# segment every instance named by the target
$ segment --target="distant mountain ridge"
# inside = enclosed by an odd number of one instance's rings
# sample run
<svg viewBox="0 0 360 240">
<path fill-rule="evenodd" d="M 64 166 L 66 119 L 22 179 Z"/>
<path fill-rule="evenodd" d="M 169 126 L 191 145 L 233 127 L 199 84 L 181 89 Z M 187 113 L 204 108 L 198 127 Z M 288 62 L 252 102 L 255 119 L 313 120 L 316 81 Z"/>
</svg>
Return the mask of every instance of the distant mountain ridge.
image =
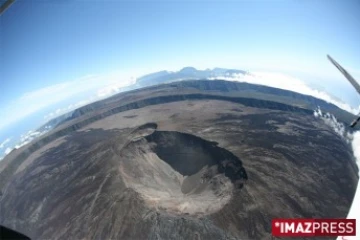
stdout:
<svg viewBox="0 0 360 240">
<path fill-rule="evenodd" d="M 193 67 L 185 67 L 176 72 L 162 71 L 145 75 L 137 79 L 136 84 L 139 87 L 145 87 L 153 85 L 171 82 L 181 80 L 190 80 L 205 79 L 221 77 L 230 76 L 234 74 L 246 74 L 246 71 L 233 69 L 219 68 L 210 69 L 202 70 L 198 70 Z"/>
<path fill-rule="evenodd" d="M 320 99 L 310 96 L 286 90 L 260 85 L 243 82 L 219 80 L 190 80 L 186 81 L 180 81 L 151 86 L 140 89 L 133 90 L 123 93 L 116 94 L 111 97 L 79 108 L 74 111 L 70 117 L 62 122 L 66 122 L 80 117 L 86 114 L 90 114 L 95 111 L 108 107 L 110 102 L 117 102 L 121 99 L 130 99 L 142 91 L 155 91 L 162 89 L 162 93 L 156 94 L 154 93 L 153 97 L 166 95 L 166 91 L 174 91 L 178 95 L 187 95 L 190 93 L 194 94 L 206 92 L 216 97 L 220 95 L 229 97 L 255 99 L 275 102 L 304 109 L 312 112 L 319 107 L 325 112 L 328 112 L 332 114 L 340 121 L 346 123 L 351 122 L 354 117 L 354 115 L 332 104 Z M 61 125 L 62 123 L 57 124 Z"/>
</svg>

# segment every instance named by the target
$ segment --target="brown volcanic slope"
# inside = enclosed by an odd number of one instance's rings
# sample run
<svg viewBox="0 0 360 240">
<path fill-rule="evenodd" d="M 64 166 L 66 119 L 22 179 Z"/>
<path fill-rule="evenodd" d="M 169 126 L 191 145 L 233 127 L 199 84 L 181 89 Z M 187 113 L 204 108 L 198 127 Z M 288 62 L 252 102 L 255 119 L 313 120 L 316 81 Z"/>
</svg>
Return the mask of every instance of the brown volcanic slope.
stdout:
<svg viewBox="0 0 360 240">
<path fill-rule="evenodd" d="M 275 217 L 346 217 L 355 191 L 358 178 L 350 147 L 327 126 L 313 116 L 310 111 L 270 102 L 261 102 L 268 105 L 262 107 L 251 102 L 241 102 L 205 97 L 201 99 L 182 99 L 164 98 L 151 102 L 143 101 L 135 107 L 103 115 L 105 110 L 97 110 L 83 115 L 62 125 L 36 143 L 13 152 L 0 167 L 0 177 L 3 182 L 0 204 L 0 223 L 22 232 L 36 239 L 271 239 L 271 219 Z"/>
</svg>

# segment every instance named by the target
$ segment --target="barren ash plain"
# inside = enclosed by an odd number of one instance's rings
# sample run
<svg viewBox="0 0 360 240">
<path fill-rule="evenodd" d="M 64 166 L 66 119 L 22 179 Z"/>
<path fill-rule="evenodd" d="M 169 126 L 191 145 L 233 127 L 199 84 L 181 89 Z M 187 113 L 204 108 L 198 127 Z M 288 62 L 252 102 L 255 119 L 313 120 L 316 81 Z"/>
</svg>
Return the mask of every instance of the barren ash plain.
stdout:
<svg viewBox="0 0 360 240">
<path fill-rule="evenodd" d="M 350 145 L 313 113 L 317 106 L 333 114 L 342 121 L 349 121 L 353 116 L 330 104 L 312 97 L 278 89 L 250 84 L 217 80 L 197 80 L 163 84 L 122 93 L 78 109 L 50 132 L 28 145 L 13 151 L 0 162 L 0 223 L 25 234 L 34 239 L 246 239 L 271 239 L 271 219 L 277 217 L 290 218 L 346 218 L 353 199 L 358 179 L 358 171 Z"/>
</svg>

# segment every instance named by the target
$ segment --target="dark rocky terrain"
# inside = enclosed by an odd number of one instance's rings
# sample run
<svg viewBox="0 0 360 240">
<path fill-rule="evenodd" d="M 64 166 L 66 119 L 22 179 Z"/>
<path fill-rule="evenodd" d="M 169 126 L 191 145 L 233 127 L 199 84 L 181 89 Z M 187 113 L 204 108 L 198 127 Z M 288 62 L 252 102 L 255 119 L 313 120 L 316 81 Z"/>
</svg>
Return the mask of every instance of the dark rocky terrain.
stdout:
<svg viewBox="0 0 360 240">
<path fill-rule="evenodd" d="M 166 74 L 167 80 L 150 78 L 147 85 L 140 84 L 141 87 L 150 85 L 149 87 L 141 89 L 143 91 L 133 90 L 115 95 L 107 99 L 84 106 L 74 111 L 70 117 L 66 116 L 59 117 L 59 121 L 55 119 L 50 123 L 57 122 L 55 125 L 57 126 L 64 122 L 71 120 L 94 111 L 103 111 L 103 109 L 111 109 L 113 113 L 120 108 L 116 108 L 120 104 L 139 102 L 139 100 L 146 100 L 137 106 L 130 106 L 130 108 L 135 107 L 140 107 L 143 105 L 154 104 L 155 102 L 150 102 L 148 98 L 155 99 L 158 97 L 169 97 L 173 99 L 160 99 L 156 102 L 169 101 L 175 101 L 187 99 L 215 98 L 235 101 L 239 103 L 248 104 L 259 107 L 268 108 L 270 104 L 285 103 L 287 108 L 298 107 L 312 111 L 319 107 L 325 112 L 329 112 L 342 122 L 350 123 L 356 116 L 341 109 L 334 105 L 308 95 L 305 95 L 281 89 L 260 85 L 246 83 L 244 82 L 235 82 L 220 80 L 204 80 L 186 81 L 167 83 L 177 79 L 171 74 Z M 237 71 L 244 72 L 240 70 L 219 69 L 226 72 Z M 151 86 L 158 83 L 163 83 L 159 86 Z M 195 75 L 201 75 L 201 71 Z M 138 80 L 141 82 L 142 78 Z"/>
<path fill-rule="evenodd" d="M 346 118 L 350 117 L 334 106 L 306 96 L 284 91 L 275 98 L 270 89 L 220 81 L 190 81 L 157 86 L 121 94 L 81 108 L 73 112 L 72 116 L 35 142 L 11 152 L 0 164 L 0 223 L 37 239 L 271 239 L 271 219 L 277 217 L 302 217 L 329 218 L 346 217 L 354 195 L 358 178 L 357 169 L 350 146 L 328 126 L 313 116 L 312 101 Z"/>
</svg>

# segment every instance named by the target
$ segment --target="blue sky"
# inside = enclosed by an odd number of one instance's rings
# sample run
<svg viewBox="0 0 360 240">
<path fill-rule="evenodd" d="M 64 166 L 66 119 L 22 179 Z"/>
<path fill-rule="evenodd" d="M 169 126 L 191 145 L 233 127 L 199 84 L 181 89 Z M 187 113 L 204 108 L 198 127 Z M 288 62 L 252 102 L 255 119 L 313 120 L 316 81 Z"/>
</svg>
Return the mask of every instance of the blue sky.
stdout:
<svg viewBox="0 0 360 240">
<path fill-rule="evenodd" d="M 356 76 L 360 76 L 360 1 L 354 0 L 341 1 L 333 0 L 222 1 L 116 1 L 50 0 L 46 1 L 34 0 L 17 0 L 0 18 L 0 142 L 11 135 L 35 126 L 47 115 L 62 102 L 66 102 L 79 96 L 105 86 L 113 80 L 128 82 L 131 77 L 162 69 L 175 70 L 187 66 L 194 66 L 199 68 L 214 67 L 231 67 L 255 71 L 277 71 L 301 78 L 305 81 L 327 89 L 334 95 L 344 97 L 346 101 L 356 101 L 355 91 L 350 93 L 351 97 L 338 89 L 351 89 L 334 67 L 330 65 L 326 58 L 326 54 L 330 54 Z"/>
</svg>

